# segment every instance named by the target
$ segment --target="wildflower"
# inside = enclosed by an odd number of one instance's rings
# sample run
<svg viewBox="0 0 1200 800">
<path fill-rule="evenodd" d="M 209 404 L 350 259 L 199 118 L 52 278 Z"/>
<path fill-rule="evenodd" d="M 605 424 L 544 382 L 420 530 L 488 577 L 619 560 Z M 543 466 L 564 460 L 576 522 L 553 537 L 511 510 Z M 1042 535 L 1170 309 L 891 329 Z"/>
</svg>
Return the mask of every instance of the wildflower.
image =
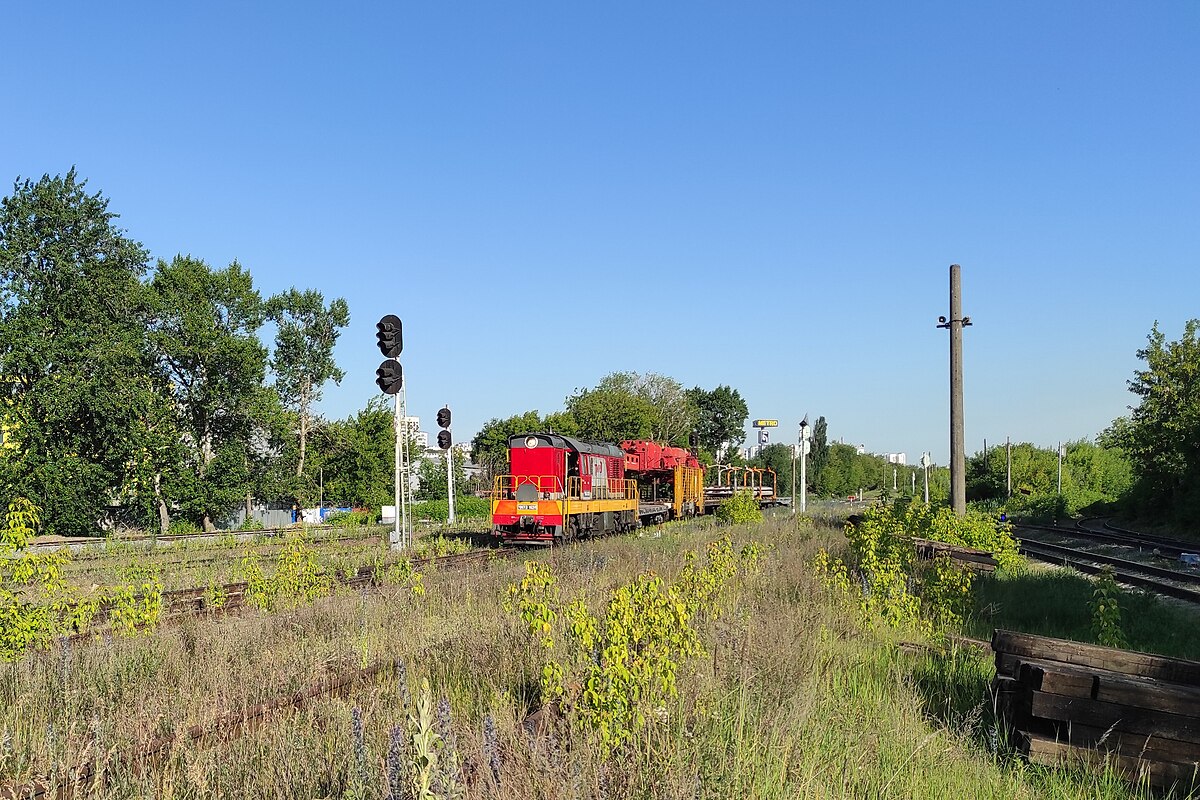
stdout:
<svg viewBox="0 0 1200 800">
<path fill-rule="evenodd" d="M 501 786 L 501 762 L 497 732 L 494 718 L 489 713 L 484 720 L 484 752 L 487 757 L 490 769 L 497 788 Z"/>
<path fill-rule="evenodd" d="M 387 800 L 407 800 L 410 796 L 405 779 L 404 744 L 404 735 L 400 726 L 392 726 L 390 733 L 389 748 L 386 761 L 388 788 Z"/>
<path fill-rule="evenodd" d="M 459 785 L 463 782 L 457 754 L 457 740 L 452 728 L 451 713 L 451 707 L 448 699 L 444 697 L 438 701 L 436 721 L 437 733 L 444 743 L 443 758 L 446 764 L 448 776 L 453 783 Z"/>
<path fill-rule="evenodd" d="M 352 732 L 357 770 L 357 779 L 365 783 L 367 778 L 367 758 L 362 713 L 357 706 L 352 708 Z"/>
</svg>

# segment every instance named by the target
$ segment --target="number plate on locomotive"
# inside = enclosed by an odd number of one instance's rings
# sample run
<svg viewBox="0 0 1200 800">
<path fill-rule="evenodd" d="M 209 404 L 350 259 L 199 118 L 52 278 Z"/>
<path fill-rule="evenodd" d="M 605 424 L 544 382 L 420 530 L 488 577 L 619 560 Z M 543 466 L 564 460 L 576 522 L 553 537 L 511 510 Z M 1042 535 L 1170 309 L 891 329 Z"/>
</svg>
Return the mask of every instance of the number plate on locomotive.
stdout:
<svg viewBox="0 0 1200 800">
<path fill-rule="evenodd" d="M 536 503 L 517 503 L 517 511 L 527 511 L 534 512 L 538 511 Z"/>
</svg>

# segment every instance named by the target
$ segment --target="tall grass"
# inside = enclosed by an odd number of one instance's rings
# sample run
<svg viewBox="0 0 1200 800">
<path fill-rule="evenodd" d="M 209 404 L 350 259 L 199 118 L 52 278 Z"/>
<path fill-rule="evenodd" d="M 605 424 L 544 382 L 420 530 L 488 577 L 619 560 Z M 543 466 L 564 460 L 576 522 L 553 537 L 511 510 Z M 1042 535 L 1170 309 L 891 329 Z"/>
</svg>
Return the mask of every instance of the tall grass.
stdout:
<svg viewBox="0 0 1200 800">
<path fill-rule="evenodd" d="M 1075 571 L 1036 564 L 976 579 L 974 590 L 974 610 L 965 622 L 964 631 L 968 636 L 989 639 L 994 628 L 1033 632 L 1043 635 L 1095 643 L 1092 611 L 1089 604 L 1095 589 L 1095 582 Z M 1135 590 L 1125 590 L 1119 596 L 1123 631 L 1130 649 L 1190 659 L 1200 659 L 1200 610 L 1194 605 Z"/>
<path fill-rule="evenodd" d="M 387 797 L 402 737 L 406 690 L 428 680 L 434 700 L 445 698 L 467 798 L 1042 798 L 1121 798 L 1149 796 L 1107 773 L 1032 767 L 1002 751 L 986 691 L 990 660 L 969 649 L 944 650 L 909 633 L 864 626 L 855 612 L 827 593 L 808 565 L 818 546 L 837 546 L 838 532 L 783 519 L 761 524 L 727 528 L 736 545 L 753 540 L 768 545 L 760 571 L 739 583 L 724 614 L 701 625 L 705 654 L 687 661 L 678 672 L 678 695 L 652 713 L 629 745 L 602 759 L 570 717 L 546 713 L 540 693 L 538 652 L 519 622 L 500 608 L 507 587 L 523 575 L 520 561 L 429 573 L 423 598 L 397 586 L 371 593 L 341 593 L 292 610 L 210 621 L 198 619 L 147 637 L 94 641 L 0 666 L 0 744 L 0 781 L 26 780 L 40 773 L 62 774 L 85 759 L 107 759 L 113 767 L 108 782 L 87 792 L 96 797 Z M 617 588 L 647 570 L 672 580 L 684 567 L 684 557 L 715 537 L 710 521 L 529 555 L 549 562 L 564 595 L 599 605 Z M 229 742 L 180 743 L 163 762 L 140 771 L 126 757 L 152 739 L 382 658 L 400 658 L 407 667 L 407 684 L 390 679 L 357 687 L 348 697 L 321 699 Z"/>
</svg>

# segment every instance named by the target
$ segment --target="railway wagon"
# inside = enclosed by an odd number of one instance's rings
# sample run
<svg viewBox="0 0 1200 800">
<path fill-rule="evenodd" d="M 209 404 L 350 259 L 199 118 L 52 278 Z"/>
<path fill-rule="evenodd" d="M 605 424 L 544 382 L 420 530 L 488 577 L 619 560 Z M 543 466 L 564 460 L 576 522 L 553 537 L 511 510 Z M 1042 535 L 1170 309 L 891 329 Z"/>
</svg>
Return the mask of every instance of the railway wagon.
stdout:
<svg viewBox="0 0 1200 800">
<path fill-rule="evenodd" d="M 624 452 L 626 474 L 636 479 L 639 493 L 639 517 L 644 523 L 653 524 L 705 513 L 704 475 L 705 471 L 691 451 L 644 440 L 625 440 L 620 445 Z"/>
<path fill-rule="evenodd" d="M 589 536 L 633 530 L 639 525 L 637 485 L 625 473 L 625 453 L 615 445 L 586 441 L 551 433 L 530 433 L 509 437 L 510 473 L 494 478 L 491 508 L 494 535 L 507 541 L 551 544 Z"/>
</svg>

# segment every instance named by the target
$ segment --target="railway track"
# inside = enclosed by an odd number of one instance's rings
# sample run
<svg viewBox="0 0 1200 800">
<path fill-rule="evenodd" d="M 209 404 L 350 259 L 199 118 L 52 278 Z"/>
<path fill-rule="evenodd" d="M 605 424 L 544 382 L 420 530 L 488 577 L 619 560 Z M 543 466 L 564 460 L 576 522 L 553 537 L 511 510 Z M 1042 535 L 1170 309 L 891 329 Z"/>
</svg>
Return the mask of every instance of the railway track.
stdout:
<svg viewBox="0 0 1200 800">
<path fill-rule="evenodd" d="M 281 539 L 300 530 L 310 533 L 343 530 L 335 526 L 327 525 L 309 525 L 302 528 L 290 527 L 266 529 L 253 531 L 221 531 L 172 534 L 163 536 L 151 535 L 125 536 L 104 538 L 77 538 L 31 543 L 22 552 L 37 553 L 56 552 L 65 548 L 74 553 L 97 556 L 103 555 L 105 551 L 132 547 L 165 548 L 188 543 L 220 545 L 231 540 L 239 543 L 264 539 Z"/>
<path fill-rule="evenodd" d="M 227 615 L 244 609 L 249 604 L 249 583 L 237 582 L 214 587 L 196 587 L 162 592 L 162 608 L 157 627 L 174 624 L 184 618 L 202 615 Z M 483 548 L 463 553 L 411 559 L 412 567 L 459 567 L 495 558 L 507 558 L 521 552 L 519 548 L 502 547 L 498 548 Z M 65 641 L 74 642 L 110 633 L 113 627 L 108 623 L 112 607 L 100 607 L 87 629 L 66 637 Z M 380 586 L 373 566 L 361 567 L 353 577 L 329 576 L 336 585 L 349 588 L 364 588 Z"/>
<path fill-rule="evenodd" d="M 1105 519 L 1095 518 L 1082 521 L 1071 529 L 1046 526 L 1024 525 L 1013 526 L 1022 534 L 1020 551 L 1026 556 L 1048 563 L 1069 567 L 1087 574 L 1097 574 L 1106 569 L 1111 569 L 1116 581 L 1178 599 L 1200 604 L 1200 572 L 1154 565 L 1112 555 L 1085 550 L 1080 547 L 1051 542 L 1029 537 L 1030 532 L 1080 539 L 1131 548 L 1140 553 L 1150 552 L 1159 557 L 1177 557 L 1187 550 L 1188 543 L 1163 537 L 1143 536 L 1134 532 L 1110 527 Z"/>
<path fill-rule="evenodd" d="M 1076 530 L 1091 535 L 1107 537 L 1111 540 L 1143 548 L 1148 546 L 1152 549 L 1157 549 L 1164 555 L 1175 558 L 1185 552 L 1200 552 L 1200 542 L 1160 536 L 1134 531 L 1113 525 L 1110 518 L 1087 518 L 1076 522 Z"/>
<path fill-rule="evenodd" d="M 1169 558 L 1177 558 L 1185 552 L 1192 553 L 1200 552 L 1200 542 L 1158 536 L 1125 529 L 1112 525 L 1110 518 L 1095 517 L 1077 521 L 1073 528 L 1025 524 L 1013 525 L 1016 529 L 1046 532 L 1062 536 L 1069 536 L 1122 545 L 1143 552 L 1150 551 Z"/>
<path fill-rule="evenodd" d="M 202 551 L 185 554 L 180 557 L 155 559 L 149 563 L 158 568 L 189 568 L 219 562 L 226 562 L 243 557 L 245 551 L 230 550 Z M 98 557 L 90 558 L 75 558 L 63 565 L 63 573 L 77 580 L 84 576 L 103 573 L 110 568 L 101 563 Z M 312 542 L 316 547 L 350 542 L 364 545 L 379 545 L 382 537 L 373 534 L 365 536 L 361 535 L 321 538 Z M 284 541 L 274 541 L 254 543 L 255 547 L 263 549 L 254 550 L 261 555 L 271 554 L 271 549 L 284 545 Z"/>
<path fill-rule="evenodd" d="M 1020 550 L 1022 554 L 1044 562 L 1069 567 L 1088 574 L 1097 574 L 1106 569 L 1112 569 L 1115 580 L 1122 583 L 1150 590 L 1156 593 L 1194 603 L 1200 604 L 1200 575 L 1177 571 L 1094 553 L 1083 552 L 1073 548 L 1043 543 L 1023 541 Z"/>
</svg>

